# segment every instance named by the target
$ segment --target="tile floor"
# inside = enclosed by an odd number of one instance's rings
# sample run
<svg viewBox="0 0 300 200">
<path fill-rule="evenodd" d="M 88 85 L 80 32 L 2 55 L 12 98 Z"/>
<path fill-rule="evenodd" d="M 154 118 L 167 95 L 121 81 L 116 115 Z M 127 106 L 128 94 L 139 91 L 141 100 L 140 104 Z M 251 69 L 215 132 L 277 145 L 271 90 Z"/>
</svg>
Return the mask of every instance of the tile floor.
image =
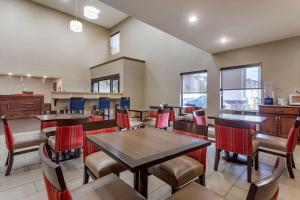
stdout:
<svg viewBox="0 0 300 200">
<path fill-rule="evenodd" d="M 47 199 L 47 195 L 45 189 L 40 166 L 40 162 L 37 151 L 28 154 L 16 156 L 15 161 L 11 175 L 7 177 L 4 176 L 4 164 L 7 152 L 5 146 L 3 134 L 0 138 L 0 200 L 20 200 L 18 199 L 38 200 Z M 207 188 L 231 200 L 236 200 L 245 199 L 250 185 L 246 181 L 246 167 L 244 166 L 227 163 L 220 161 L 219 170 L 216 172 L 213 171 L 214 156 L 214 147 L 213 145 L 208 148 L 207 168 L 206 179 Z M 71 189 L 81 186 L 82 182 L 83 166 L 81 158 L 80 159 L 66 161 L 61 163 L 63 171 L 68 187 Z M 287 171 L 286 170 L 280 181 L 280 195 L 279 199 L 294 200 L 300 199 L 300 170 L 294 170 L 296 178 L 293 180 L 288 177 Z M 154 200 L 161 200 L 165 199 L 171 195 L 171 188 L 166 184 L 153 176 L 150 176 L 149 181 L 149 199 Z M 275 156 L 260 153 L 260 164 L 259 171 L 257 172 L 253 170 L 253 181 L 257 180 L 261 177 L 269 176 L 275 162 Z M 121 174 L 121 178 L 130 185 L 133 185 L 133 174 L 127 171 Z M 296 166 L 300 167 L 300 150 L 299 146 L 296 150 L 295 158 Z"/>
</svg>

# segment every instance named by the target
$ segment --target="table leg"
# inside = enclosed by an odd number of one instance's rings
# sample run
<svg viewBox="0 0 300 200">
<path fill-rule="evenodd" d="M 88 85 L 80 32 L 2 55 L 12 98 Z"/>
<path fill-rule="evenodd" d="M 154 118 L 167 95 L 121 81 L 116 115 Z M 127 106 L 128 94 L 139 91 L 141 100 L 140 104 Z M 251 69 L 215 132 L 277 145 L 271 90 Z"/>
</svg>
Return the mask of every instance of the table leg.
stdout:
<svg viewBox="0 0 300 200">
<path fill-rule="evenodd" d="M 148 190 L 148 169 L 147 169 L 140 171 L 139 178 L 139 193 L 146 198 L 147 198 Z"/>
<path fill-rule="evenodd" d="M 140 121 L 143 122 L 143 112 L 140 112 Z"/>
<path fill-rule="evenodd" d="M 179 116 L 182 116 L 182 110 L 183 109 L 179 108 Z"/>
<path fill-rule="evenodd" d="M 138 171 L 134 173 L 134 189 L 137 191 L 139 191 L 139 179 L 140 178 L 139 174 L 140 176 L 139 171 Z"/>
</svg>

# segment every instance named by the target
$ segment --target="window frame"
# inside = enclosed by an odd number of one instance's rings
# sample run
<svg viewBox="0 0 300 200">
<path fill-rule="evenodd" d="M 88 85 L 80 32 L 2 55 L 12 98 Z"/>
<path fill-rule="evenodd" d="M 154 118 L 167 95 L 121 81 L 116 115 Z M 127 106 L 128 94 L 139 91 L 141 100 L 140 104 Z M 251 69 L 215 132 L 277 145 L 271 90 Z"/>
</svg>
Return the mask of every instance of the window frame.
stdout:
<svg viewBox="0 0 300 200">
<path fill-rule="evenodd" d="M 110 47 L 110 51 L 111 55 L 116 55 L 120 53 L 121 46 L 120 48 L 121 44 L 120 41 L 121 43 L 121 36 L 120 31 L 118 31 L 110 35 L 109 45 Z M 119 51 L 117 53 L 113 54 L 112 51 L 112 42 L 111 44 L 112 38 L 116 35 L 119 34 Z"/>
<path fill-rule="evenodd" d="M 102 93 L 100 91 L 100 86 L 99 82 L 101 81 L 110 80 L 110 94 L 119 94 L 120 92 L 120 75 L 118 74 L 113 74 L 115 75 L 111 75 L 97 78 L 93 79 L 91 79 L 91 92 L 95 93 L 94 92 L 94 88 L 93 87 L 95 82 L 98 83 L 98 93 Z M 113 93 L 113 82 L 114 80 L 118 80 L 118 93 Z"/>
<path fill-rule="evenodd" d="M 199 70 L 195 71 L 185 72 L 180 73 L 181 88 L 180 97 L 180 106 L 184 106 L 183 103 L 183 93 L 184 95 L 183 88 L 183 76 L 186 75 L 195 74 L 206 73 L 208 76 L 208 72 L 206 68 L 205 70 Z M 184 93 L 187 94 L 204 94 L 208 95 L 208 87 L 206 87 L 206 92 L 189 93 Z M 207 102 L 208 104 L 208 99 Z M 207 82 L 208 84 L 208 81 Z"/>
<path fill-rule="evenodd" d="M 235 66 L 227 67 L 220 67 L 220 109 L 223 110 L 231 110 L 229 109 L 224 109 L 223 100 L 223 92 L 226 91 L 232 91 L 239 90 L 243 91 L 250 90 L 260 90 L 261 102 L 259 103 L 262 103 L 262 98 L 263 98 L 262 94 L 263 90 L 262 84 L 263 86 L 262 71 L 262 63 L 254 63 L 252 64 L 248 64 Z M 222 72 L 224 71 L 231 70 L 240 69 L 256 67 L 259 66 L 260 68 L 260 87 L 258 88 L 237 88 L 223 89 Z M 245 109 L 243 109 L 243 111 L 248 111 Z"/>
</svg>

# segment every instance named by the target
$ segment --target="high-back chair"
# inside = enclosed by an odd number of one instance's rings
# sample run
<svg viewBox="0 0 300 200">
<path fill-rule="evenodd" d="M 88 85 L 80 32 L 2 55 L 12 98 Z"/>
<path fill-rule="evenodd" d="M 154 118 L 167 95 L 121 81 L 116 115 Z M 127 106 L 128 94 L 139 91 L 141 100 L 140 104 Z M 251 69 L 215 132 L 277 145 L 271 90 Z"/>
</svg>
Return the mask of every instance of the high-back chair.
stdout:
<svg viewBox="0 0 300 200">
<path fill-rule="evenodd" d="M 121 97 L 120 104 L 120 108 L 126 109 L 130 109 L 130 97 Z"/>
<path fill-rule="evenodd" d="M 185 104 L 185 106 L 188 106 L 184 108 L 184 113 L 193 113 L 193 111 L 194 111 L 196 106 L 194 105 L 196 104 Z"/>
<path fill-rule="evenodd" d="M 268 153 L 286 158 L 286 163 L 290 178 L 294 178 L 293 168 L 296 168 L 293 154 L 295 150 L 299 133 L 300 123 L 300 117 L 297 117 L 297 118 L 293 126 L 290 131 L 287 139 L 263 134 L 258 134 L 257 133 L 256 138 L 259 142 L 259 151 L 263 152 Z"/>
<path fill-rule="evenodd" d="M 153 127 L 161 129 L 167 129 L 169 125 L 169 114 L 170 110 L 168 109 L 159 109 L 157 112 L 156 118 L 154 119 L 148 120 L 144 122 L 144 125 L 149 127 Z"/>
<path fill-rule="evenodd" d="M 99 97 L 98 106 L 99 111 L 102 113 L 103 117 L 104 120 L 105 116 L 109 119 L 110 119 L 110 97 Z M 107 115 L 106 113 L 107 111 Z"/>
<path fill-rule="evenodd" d="M 83 123 L 88 121 L 88 118 L 82 118 L 80 119 L 68 119 L 58 120 L 57 126 L 56 135 L 48 138 L 48 145 L 50 146 L 51 150 L 55 152 L 55 163 L 59 163 L 60 152 L 65 152 L 71 150 L 75 150 L 76 153 L 77 151 L 77 157 L 79 153 L 78 153 L 83 146 L 83 129 L 82 125 Z"/>
<path fill-rule="evenodd" d="M 194 122 L 199 125 L 203 125 L 207 126 L 208 125 L 207 118 L 205 114 L 205 111 L 203 110 L 194 110 L 193 113 L 194 118 Z"/>
<path fill-rule="evenodd" d="M 162 180 L 167 183 L 172 187 L 172 191 L 174 192 L 185 186 L 188 183 L 198 179 L 201 184 L 205 185 L 206 158 L 206 148 L 202 148 L 202 149 L 189 153 L 183 156 L 178 157 L 155 166 L 150 168 L 149 172 Z M 175 121 L 173 125 L 174 131 L 175 134 L 179 134 L 183 135 L 202 139 L 207 140 L 207 134 L 208 126 L 200 126 L 196 124 L 180 121 Z"/>
<path fill-rule="evenodd" d="M 252 128 L 250 123 L 243 121 L 239 121 L 223 119 L 215 119 L 215 129 L 216 133 L 215 144 L 216 148 L 215 159 L 215 163 L 214 170 L 217 170 L 219 162 L 220 156 L 220 152 L 223 150 L 227 152 L 233 152 L 231 153 L 246 155 L 247 157 L 247 181 L 251 183 L 251 178 L 252 162 L 255 156 L 255 170 L 258 170 L 258 154 L 257 154 L 259 143 L 258 141 L 253 139 L 255 133 Z"/>
<path fill-rule="evenodd" d="M 82 113 L 82 114 L 84 113 L 85 105 L 85 99 L 82 97 L 71 97 L 70 102 L 70 112 L 73 113 Z"/>
<path fill-rule="evenodd" d="M 48 197 L 48 200 L 79 200 L 83 199 L 108 200 L 116 200 L 120 199 L 120 190 L 122 193 L 122 200 L 144 200 L 141 196 L 129 186 L 116 176 L 112 174 L 108 175 L 97 180 L 84 185 L 71 191 L 67 188 L 65 180 L 60 166 L 50 160 L 48 153 L 48 151 L 45 144 L 42 144 L 39 151 L 44 179 L 45 184 Z"/>
<path fill-rule="evenodd" d="M 22 134 L 21 133 L 14 135 L 11 126 L 6 117 L 7 116 L 2 116 L 1 118 L 3 122 L 4 133 L 5 137 L 6 147 L 8 151 L 7 159 L 5 165 L 7 168 L 5 174 L 5 176 L 11 175 L 10 174 L 14 161 L 14 156 L 38 150 L 37 145 L 39 145 L 42 143 L 47 141 L 47 138 L 42 134 L 38 132 L 37 132 Z"/>
<path fill-rule="evenodd" d="M 54 121 L 42 121 L 41 124 L 41 132 L 45 134 L 48 137 L 55 135 L 57 124 L 57 120 L 52 120 Z M 52 110 L 50 111 L 45 111 L 44 110 L 43 115 L 52 115 L 59 114 L 63 114 L 66 112 L 63 110 Z"/>
<path fill-rule="evenodd" d="M 149 108 L 154 110 L 147 113 L 147 118 L 156 118 L 157 117 L 158 109 L 162 108 L 159 106 L 150 106 Z"/>
<path fill-rule="evenodd" d="M 130 118 L 130 114 L 128 110 L 126 109 L 118 108 L 116 114 L 117 112 L 117 121 L 119 129 L 124 129 L 141 128 L 139 127 L 143 126 L 143 122 L 137 121 L 138 120 L 133 120 Z"/>
<path fill-rule="evenodd" d="M 277 159 L 272 175 L 269 176 L 251 184 L 246 200 L 277 200 L 279 192 L 279 181 L 280 177 L 284 171 L 284 161 L 281 159 Z M 193 182 L 170 197 L 168 200 L 182 200 L 186 199 L 193 200 L 204 200 L 208 199 L 219 200 L 223 200 L 227 199 L 223 197 L 198 184 Z"/>
<path fill-rule="evenodd" d="M 92 111 L 92 114 L 89 119 L 90 122 L 100 121 L 104 120 L 104 116 L 99 112 L 101 111 Z"/>
<path fill-rule="evenodd" d="M 100 178 L 107 175 L 111 173 L 119 174 L 121 172 L 125 170 L 125 168 L 90 142 L 88 141 L 86 137 L 92 135 L 105 134 L 112 133 L 118 131 L 117 120 L 103 120 L 105 121 L 88 122 L 83 124 L 84 138 L 83 154 L 84 166 L 84 179 L 83 181 L 85 185 L 89 181 L 89 177 L 92 177 L 94 179 Z"/>
</svg>

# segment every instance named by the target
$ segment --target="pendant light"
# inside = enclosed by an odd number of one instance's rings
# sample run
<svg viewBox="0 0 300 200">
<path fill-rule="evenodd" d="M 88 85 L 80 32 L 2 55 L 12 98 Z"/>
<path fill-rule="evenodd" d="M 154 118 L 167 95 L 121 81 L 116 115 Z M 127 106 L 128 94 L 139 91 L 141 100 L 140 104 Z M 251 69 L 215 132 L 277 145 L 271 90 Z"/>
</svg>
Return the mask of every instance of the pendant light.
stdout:
<svg viewBox="0 0 300 200">
<path fill-rule="evenodd" d="M 76 12 L 75 10 L 76 16 L 76 20 L 71 20 L 70 23 L 70 30 L 74 32 L 82 32 L 83 26 L 81 22 L 79 20 L 78 22 L 77 15 L 77 0 L 76 1 Z"/>
</svg>

